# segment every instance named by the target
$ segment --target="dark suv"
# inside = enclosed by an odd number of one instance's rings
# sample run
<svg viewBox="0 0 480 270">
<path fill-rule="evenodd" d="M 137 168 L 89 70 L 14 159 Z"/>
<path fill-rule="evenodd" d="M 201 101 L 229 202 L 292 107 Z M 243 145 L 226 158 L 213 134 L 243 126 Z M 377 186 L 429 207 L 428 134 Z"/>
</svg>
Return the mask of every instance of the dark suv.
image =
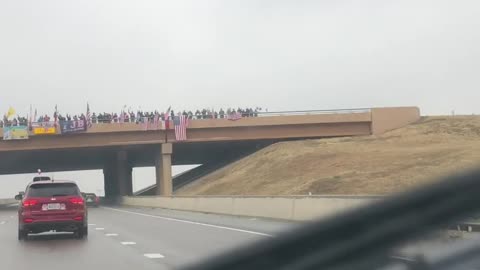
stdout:
<svg viewBox="0 0 480 270">
<path fill-rule="evenodd" d="M 79 189 L 75 182 L 69 181 L 40 181 L 30 183 L 27 187 L 24 196 L 18 194 L 15 199 L 22 199 L 19 205 L 18 218 L 18 240 L 26 239 L 29 233 L 38 233 L 50 231 L 63 232 L 73 232 L 77 238 L 83 238 L 87 236 L 88 232 L 87 208 L 83 198 Z"/>
</svg>

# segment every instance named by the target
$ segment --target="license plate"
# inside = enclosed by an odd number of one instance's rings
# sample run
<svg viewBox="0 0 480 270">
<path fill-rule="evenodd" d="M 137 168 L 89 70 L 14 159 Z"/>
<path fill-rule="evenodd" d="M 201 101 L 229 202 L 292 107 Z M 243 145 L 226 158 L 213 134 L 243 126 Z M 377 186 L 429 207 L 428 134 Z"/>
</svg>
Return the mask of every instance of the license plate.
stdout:
<svg viewBox="0 0 480 270">
<path fill-rule="evenodd" d="M 88 197 L 87 202 L 93 202 L 93 201 L 90 197 L 89 199 Z"/>
<path fill-rule="evenodd" d="M 50 203 L 48 204 L 43 204 L 42 206 L 42 210 L 46 211 L 51 210 L 65 210 L 65 204 L 57 203 Z"/>
</svg>

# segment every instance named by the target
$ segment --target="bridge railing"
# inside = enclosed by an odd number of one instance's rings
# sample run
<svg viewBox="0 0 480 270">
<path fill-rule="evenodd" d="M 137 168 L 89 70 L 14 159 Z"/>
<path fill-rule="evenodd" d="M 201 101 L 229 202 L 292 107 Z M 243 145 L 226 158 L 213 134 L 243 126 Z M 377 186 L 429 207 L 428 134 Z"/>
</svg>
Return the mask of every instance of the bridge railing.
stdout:
<svg viewBox="0 0 480 270">
<path fill-rule="evenodd" d="M 298 115 L 308 115 L 329 114 L 342 114 L 363 113 L 368 113 L 372 110 L 369 108 L 355 108 L 353 109 L 346 109 L 324 110 L 312 110 L 290 111 L 283 111 L 265 112 L 261 112 L 257 113 L 259 117 L 279 116 Z"/>
</svg>

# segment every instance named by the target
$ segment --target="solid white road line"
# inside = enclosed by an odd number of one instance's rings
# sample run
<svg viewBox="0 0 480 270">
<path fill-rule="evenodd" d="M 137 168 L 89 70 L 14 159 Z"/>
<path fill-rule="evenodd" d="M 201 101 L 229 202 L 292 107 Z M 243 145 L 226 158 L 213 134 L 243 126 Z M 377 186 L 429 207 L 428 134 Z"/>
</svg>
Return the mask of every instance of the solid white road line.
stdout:
<svg viewBox="0 0 480 270">
<path fill-rule="evenodd" d="M 148 253 L 143 255 L 148 258 L 153 259 L 165 258 L 165 256 L 159 253 Z"/>
<path fill-rule="evenodd" d="M 134 245 L 137 243 L 135 242 L 121 242 L 122 245 Z"/>
<path fill-rule="evenodd" d="M 273 237 L 273 235 L 248 230 L 244 230 L 230 227 L 222 226 L 215 225 L 185 220 L 173 218 L 164 217 L 152 215 L 136 212 L 118 209 L 114 208 L 106 207 L 102 207 L 102 208 L 114 211 L 131 214 L 147 217 L 179 222 L 190 224 L 203 226 L 233 231 L 247 233 L 251 234 L 264 236 L 269 237 Z"/>
<path fill-rule="evenodd" d="M 106 230 L 103 228 L 95 228 L 95 230 Z"/>
<path fill-rule="evenodd" d="M 105 235 L 105 236 L 110 237 L 115 237 L 119 235 L 115 233 L 108 233 L 106 234 Z"/>
</svg>

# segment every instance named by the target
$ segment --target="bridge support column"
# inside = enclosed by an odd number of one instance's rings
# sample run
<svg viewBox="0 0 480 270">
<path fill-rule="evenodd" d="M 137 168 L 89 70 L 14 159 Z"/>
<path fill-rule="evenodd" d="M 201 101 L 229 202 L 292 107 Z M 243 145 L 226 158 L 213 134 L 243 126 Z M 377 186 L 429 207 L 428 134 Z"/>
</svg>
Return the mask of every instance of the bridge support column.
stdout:
<svg viewBox="0 0 480 270">
<path fill-rule="evenodd" d="M 116 167 L 114 162 L 107 162 L 104 166 L 103 172 L 104 176 L 104 184 L 105 198 L 109 199 L 109 200 L 114 198 L 119 195 L 117 194 L 119 193 L 118 188 L 118 183 L 116 180 L 117 176 L 116 175 Z"/>
<path fill-rule="evenodd" d="M 128 195 L 132 195 L 132 168 L 128 162 L 127 152 L 122 150 L 116 153 L 114 159 L 109 160 L 104 166 L 103 172 L 104 174 L 104 183 L 105 197 L 108 199 L 114 199 L 123 196 Z"/>
<path fill-rule="evenodd" d="M 156 186 L 156 194 L 164 196 L 171 196 L 173 192 L 172 181 L 172 166 L 171 162 L 172 148 L 172 143 L 165 143 L 161 145 L 160 151 L 157 154 L 155 158 Z"/>
<path fill-rule="evenodd" d="M 119 190 L 118 188 L 119 194 L 117 195 L 121 196 L 132 195 L 132 169 L 130 165 L 129 165 L 127 153 L 127 152 L 123 150 L 118 152 L 117 151 L 116 160 L 117 180 L 119 188 Z"/>
</svg>

